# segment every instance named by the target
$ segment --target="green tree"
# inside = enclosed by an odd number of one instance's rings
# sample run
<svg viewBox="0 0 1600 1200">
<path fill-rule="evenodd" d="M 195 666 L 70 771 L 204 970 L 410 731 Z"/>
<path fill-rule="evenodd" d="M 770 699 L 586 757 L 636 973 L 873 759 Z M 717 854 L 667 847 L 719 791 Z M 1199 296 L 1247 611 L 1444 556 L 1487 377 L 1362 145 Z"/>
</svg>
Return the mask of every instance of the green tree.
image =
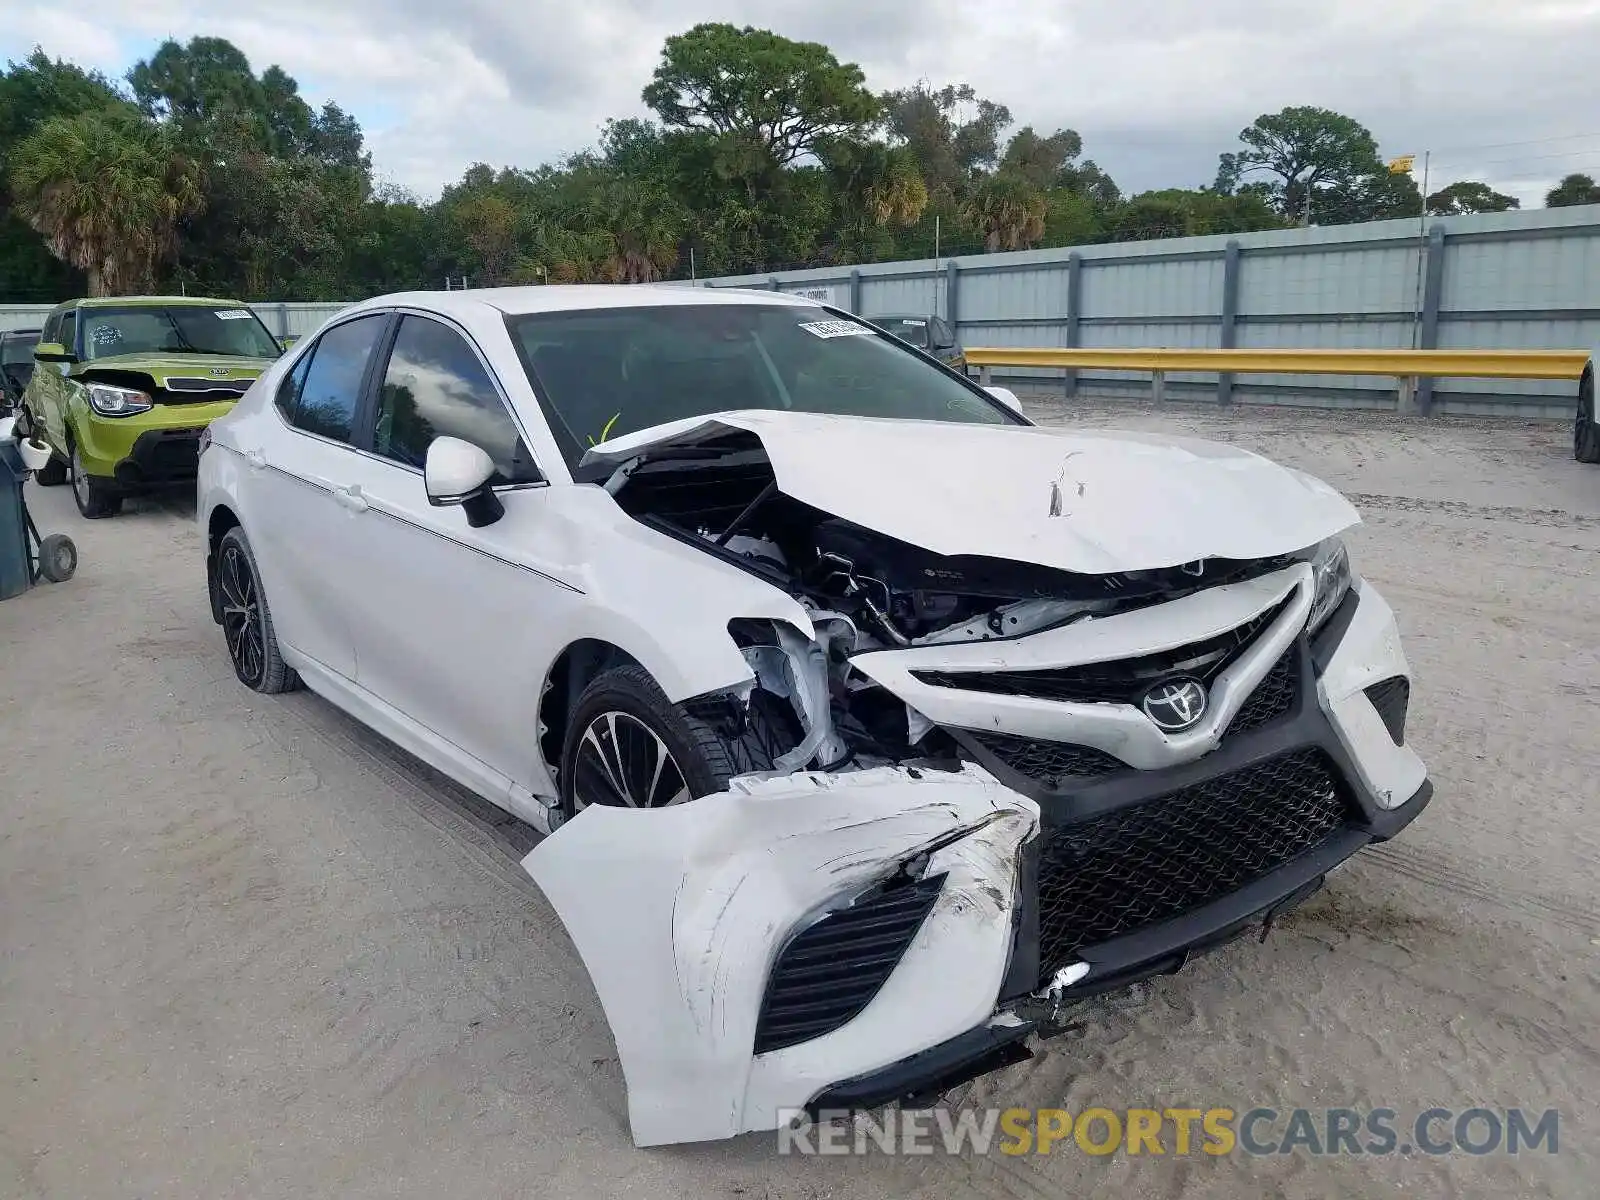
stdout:
<svg viewBox="0 0 1600 1200">
<path fill-rule="evenodd" d="M 1082 152 L 1082 140 L 1077 131 L 1062 129 L 1047 137 L 1042 137 L 1030 126 L 1023 126 L 1009 141 L 999 167 L 1000 172 L 1019 176 L 1040 190 L 1056 185 L 1062 173 Z"/>
<path fill-rule="evenodd" d="M 1383 170 L 1372 133 L 1352 118 L 1320 107 L 1289 107 L 1276 114 L 1264 114 L 1238 134 L 1245 149 L 1220 155 L 1216 191 L 1234 192 L 1247 174 L 1266 173 L 1271 201 L 1281 215 L 1292 220 L 1302 220 L 1309 207 L 1316 220 L 1316 193 L 1327 192 L 1339 195 L 1343 203 L 1371 188 L 1375 175 Z"/>
<path fill-rule="evenodd" d="M 1141 240 L 1245 232 L 1283 227 L 1287 221 L 1277 213 L 1261 190 L 1246 189 L 1231 195 L 1205 188 L 1197 189 L 1164 189 L 1138 194 L 1117 208 L 1110 218 L 1108 232 L 1112 240 Z"/>
<path fill-rule="evenodd" d="M 1501 212 L 1521 208 L 1518 198 L 1495 191 L 1486 184 L 1478 181 L 1457 181 L 1427 196 L 1427 210 L 1430 215 L 1441 216 Z"/>
<path fill-rule="evenodd" d="M 8 158 L 13 147 L 49 119 L 129 105 L 105 76 L 47 56 L 37 47 L 23 62 L 11 61 L 0 75 L 0 288 L 5 296 L 18 300 L 53 300 L 85 290 L 83 273 L 52 255 L 41 236 L 14 211 L 8 189 L 2 184 L 9 174 Z"/>
<path fill-rule="evenodd" d="M 651 83 L 644 89 L 643 100 L 669 127 L 735 136 L 758 147 L 780 166 L 814 153 L 821 139 L 862 135 L 879 117 L 878 103 L 864 85 L 864 77 L 858 65 L 839 62 L 830 50 L 818 43 L 792 41 L 766 30 L 707 22 L 667 40 Z"/>
<path fill-rule="evenodd" d="M 1006 251 L 1031 248 L 1044 235 L 1048 206 L 1044 193 L 1020 176 L 997 174 L 986 179 L 975 188 L 965 207 L 965 217 L 983 238 L 986 252 Z"/>
<path fill-rule="evenodd" d="M 1600 203 L 1600 187 L 1592 177 L 1586 174 L 1574 173 L 1563 178 L 1546 196 L 1546 206 L 1551 208 Z"/>
<path fill-rule="evenodd" d="M 119 294 L 149 287 L 159 266 L 175 252 L 179 222 L 203 206 L 198 167 L 176 149 L 165 130 L 127 111 L 110 109 L 48 120 L 14 148 L 10 158 L 10 181 L 20 215 L 45 238 L 49 248 L 59 259 L 85 272 L 91 295 Z"/>
<path fill-rule="evenodd" d="M 993 170 L 999 160 L 1001 132 L 1013 122 L 1007 106 L 979 97 L 969 84 L 950 84 L 936 91 L 924 80 L 913 87 L 884 93 L 880 99 L 891 140 L 908 148 L 918 163 L 923 178 L 931 192 L 962 193 L 979 176 Z"/>
</svg>

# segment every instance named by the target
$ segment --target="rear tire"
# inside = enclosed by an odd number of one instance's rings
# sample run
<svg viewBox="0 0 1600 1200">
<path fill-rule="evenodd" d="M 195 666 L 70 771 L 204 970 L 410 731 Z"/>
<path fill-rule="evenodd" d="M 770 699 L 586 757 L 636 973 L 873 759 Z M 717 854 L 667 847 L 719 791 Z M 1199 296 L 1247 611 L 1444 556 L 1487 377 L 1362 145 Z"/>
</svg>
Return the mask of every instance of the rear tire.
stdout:
<svg viewBox="0 0 1600 1200">
<path fill-rule="evenodd" d="M 574 708 L 565 735 L 559 775 L 562 814 L 569 819 L 591 804 L 631 807 L 665 807 L 725 790 L 729 780 L 737 775 L 772 769 L 773 759 L 798 741 L 793 728 L 783 728 L 783 705 L 752 704 L 744 730 L 733 736 L 669 700 L 642 666 L 613 667 L 599 674 L 584 690 Z"/>
<path fill-rule="evenodd" d="M 122 509 L 123 497 L 99 478 L 88 473 L 84 469 L 78 448 L 73 446 L 69 472 L 75 501 L 80 512 L 85 518 L 92 519 L 114 516 Z"/>
<path fill-rule="evenodd" d="M 1593 368 L 1588 368 L 1580 380 L 1577 410 L 1574 429 L 1574 459 L 1580 463 L 1591 464 L 1600 463 L 1600 426 L 1596 422 L 1595 399 L 1595 378 Z"/>
</svg>

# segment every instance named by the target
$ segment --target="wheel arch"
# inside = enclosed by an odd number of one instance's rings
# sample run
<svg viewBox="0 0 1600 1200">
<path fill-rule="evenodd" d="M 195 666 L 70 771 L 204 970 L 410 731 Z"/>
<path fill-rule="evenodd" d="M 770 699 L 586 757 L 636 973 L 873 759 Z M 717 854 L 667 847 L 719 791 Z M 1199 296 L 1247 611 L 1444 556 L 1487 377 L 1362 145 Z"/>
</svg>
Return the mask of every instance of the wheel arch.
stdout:
<svg viewBox="0 0 1600 1200">
<path fill-rule="evenodd" d="M 569 718 L 585 688 L 604 671 L 617 666 L 636 666 L 649 671 L 634 655 L 610 641 L 595 637 L 584 637 L 569 643 L 553 661 L 541 688 L 538 709 L 537 747 L 553 781 L 558 781 L 563 747 Z"/>
<path fill-rule="evenodd" d="M 242 527 L 242 523 L 227 503 L 218 503 L 211 510 L 207 519 L 206 570 L 208 594 L 213 620 L 219 626 L 222 622 L 221 600 L 217 585 L 215 566 L 216 554 L 222 540 L 229 530 Z"/>
</svg>

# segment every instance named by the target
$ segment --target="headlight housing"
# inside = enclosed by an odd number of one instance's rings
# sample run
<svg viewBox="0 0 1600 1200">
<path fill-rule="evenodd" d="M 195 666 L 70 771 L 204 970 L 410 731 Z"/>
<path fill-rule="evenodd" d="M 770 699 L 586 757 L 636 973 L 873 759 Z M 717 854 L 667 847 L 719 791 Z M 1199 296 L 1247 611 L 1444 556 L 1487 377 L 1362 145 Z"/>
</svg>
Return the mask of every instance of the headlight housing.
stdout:
<svg viewBox="0 0 1600 1200">
<path fill-rule="evenodd" d="M 97 414 L 109 417 L 124 417 L 148 411 L 154 406 L 151 397 L 142 391 L 99 382 L 90 382 L 85 384 L 90 405 Z"/>
<path fill-rule="evenodd" d="M 1347 548 L 1341 538 L 1325 539 L 1310 551 L 1308 558 L 1313 570 L 1315 588 L 1314 597 L 1307 625 L 1308 632 L 1313 633 L 1323 625 L 1344 600 L 1353 583 L 1353 574 Z"/>
</svg>

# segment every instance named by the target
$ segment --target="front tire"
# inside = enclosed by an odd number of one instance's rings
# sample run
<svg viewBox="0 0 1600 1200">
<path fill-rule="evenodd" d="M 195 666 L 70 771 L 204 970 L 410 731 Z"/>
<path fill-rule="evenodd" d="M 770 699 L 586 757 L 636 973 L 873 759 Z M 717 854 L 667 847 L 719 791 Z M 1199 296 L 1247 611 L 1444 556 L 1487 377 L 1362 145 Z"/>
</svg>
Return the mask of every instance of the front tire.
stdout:
<svg viewBox="0 0 1600 1200">
<path fill-rule="evenodd" d="M 1600 463 L 1600 426 L 1596 422 L 1595 399 L 1595 381 L 1594 370 L 1586 369 L 1580 381 L 1577 410 L 1574 429 L 1574 460 L 1588 464 Z"/>
<path fill-rule="evenodd" d="M 72 450 L 70 474 L 74 499 L 80 512 L 85 518 L 92 519 L 114 516 L 122 509 L 123 497 L 97 477 L 89 474 L 84 468 L 79 450 L 75 445 Z"/>
<path fill-rule="evenodd" d="M 239 680 L 252 690 L 264 694 L 277 694 L 298 688 L 300 680 L 297 674 L 282 658 L 267 601 L 261 586 L 259 571 L 248 541 L 240 527 L 233 527 L 222 538 L 216 557 L 217 588 L 222 614 L 222 623 L 230 658 Z"/>
<path fill-rule="evenodd" d="M 642 666 L 613 667 L 599 674 L 580 695 L 565 733 L 559 776 L 562 812 L 569 819 L 590 804 L 646 808 L 665 807 L 722 791 L 733 776 L 771 769 L 774 758 L 798 741 L 793 727 L 785 727 L 781 708 L 753 704 L 746 728 L 734 737 L 669 700 Z"/>
</svg>

